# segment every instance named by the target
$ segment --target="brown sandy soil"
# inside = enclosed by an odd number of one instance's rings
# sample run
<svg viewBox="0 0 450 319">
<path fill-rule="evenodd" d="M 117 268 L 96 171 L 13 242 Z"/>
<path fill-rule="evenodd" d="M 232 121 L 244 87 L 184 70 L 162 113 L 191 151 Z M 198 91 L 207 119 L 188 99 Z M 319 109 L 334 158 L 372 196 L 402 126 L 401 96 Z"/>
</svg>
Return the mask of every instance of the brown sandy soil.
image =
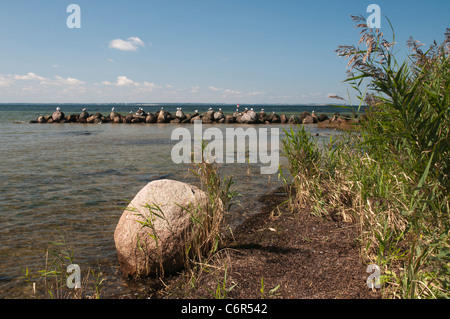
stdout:
<svg viewBox="0 0 450 319">
<path fill-rule="evenodd" d="M 357 234 L 355 225 L 332 220 L 327 220 L 313 216 L 307 211 L 291 212 L 284 208 L 276 209 L 286 198 L 274 192 L 259 199 L 264 203 L 262 212 L 252 217 L 232 232 L 233 236 L 226 239 L 222 249 L 203 271 L 195 277 L 190 277 L 186 273 L 166 279 L 164 285 L 160 284 L 159 289 L 148 291 L 152 298 L 212 298 L 249 299 L 272 298 L 295 299 L 369 299 L 380 298 L 380 294 L 369 289 L 366 284 L 366 280 L 369 275 L 366 271 L 367 266 L 361 262 L 358 244 L 355 239 Z M 279 285 L 278 290 L 269 292 Z"/>
</svg>

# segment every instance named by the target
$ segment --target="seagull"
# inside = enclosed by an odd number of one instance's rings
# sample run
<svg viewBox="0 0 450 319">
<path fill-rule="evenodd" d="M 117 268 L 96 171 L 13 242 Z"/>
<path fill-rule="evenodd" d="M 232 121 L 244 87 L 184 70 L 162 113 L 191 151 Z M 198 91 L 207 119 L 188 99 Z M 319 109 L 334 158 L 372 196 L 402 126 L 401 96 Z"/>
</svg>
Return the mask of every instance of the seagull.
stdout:
<svg viewBox="0 0 450 319">
<path fill-rule="evenodd" d="M 209 110 L 210 111 L 213 109 L 210 107 Z"/>
<path fill-rule="evenodd" d="M 114 112 L 115 108 L 113 107 L 112 106 L 111 112 Z"/>
<path fill-rule="evenodd" d="M 84 108 L 83 107 L 82 112 L 86 112 L 86 110 L 88 109 Z"/>
</svg>

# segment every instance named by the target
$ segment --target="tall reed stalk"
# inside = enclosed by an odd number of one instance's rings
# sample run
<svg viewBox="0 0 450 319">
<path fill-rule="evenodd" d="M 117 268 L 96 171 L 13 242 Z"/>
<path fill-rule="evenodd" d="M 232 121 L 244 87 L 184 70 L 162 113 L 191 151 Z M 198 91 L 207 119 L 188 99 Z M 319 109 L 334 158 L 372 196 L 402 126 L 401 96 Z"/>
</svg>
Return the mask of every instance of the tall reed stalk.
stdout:
<svg viewBox="0 0 450 319">
<path fill-rule="evenodd" d="M 205 203 L 198 207 L 190 207 L 184 208 L 189 212 L 191 221 L 191 228 L 186 241 L 185 253 L 188 267 L 194 264 L 202 264 L 218 251 L 226 227 L 225 220 L 225 216 L 233 203 L 233 198 L 239 193 L 233 188 L 234 182 L 231 177 L 221 176 L 219 173 L 219 164 L 212 162 L 202 156 L 202 161 L 199 163 L 194 163 L 194 167 L 190 170 L 196 179 L 200 188 L 208 195 Z M 202 148 L 204 150 L 207 144 L 203 141 Z"/>
</svg>

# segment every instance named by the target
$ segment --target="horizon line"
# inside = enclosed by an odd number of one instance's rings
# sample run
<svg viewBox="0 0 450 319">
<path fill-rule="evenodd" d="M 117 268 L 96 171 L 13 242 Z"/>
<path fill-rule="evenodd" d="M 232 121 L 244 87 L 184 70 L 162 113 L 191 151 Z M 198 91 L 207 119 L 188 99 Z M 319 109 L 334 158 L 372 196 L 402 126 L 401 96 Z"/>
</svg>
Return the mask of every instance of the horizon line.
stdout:
<svg viewBox="0 0 450 319">
<path fill-rule="evenodd" d="M 313 102 L 307 103 L 230 103 L 208 102 L 0 102 L 0 105 L 9 105 L 13 104 L 26 105 L 37 105 L 41 104 L 56 105 L 83 105 L 87 104 L 96 105 L 117 105 L 121 104 L 134 105 L 150 105 L 173 104 L 193 104 L 200 105 L 198 104 L 213 105 L 211 104 L 220 105 L 285 105 L 289 106 L 304 105 L 323 105 L 334 106 L 332 105 L 341 106 L 357 106 L 360 104 L 354 104 L 354 105 L 343 103 L 344 104 L 334 103 Z"/>
</svg>

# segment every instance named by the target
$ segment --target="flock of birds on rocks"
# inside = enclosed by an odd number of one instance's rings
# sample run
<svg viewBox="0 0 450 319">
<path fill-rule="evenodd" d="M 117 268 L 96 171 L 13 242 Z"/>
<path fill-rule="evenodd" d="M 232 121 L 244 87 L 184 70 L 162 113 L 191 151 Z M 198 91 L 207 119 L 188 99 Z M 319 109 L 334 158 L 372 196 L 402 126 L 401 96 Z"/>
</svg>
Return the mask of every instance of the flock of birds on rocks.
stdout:
<svg viewBox="0 0 450 319">
<path fill-rule="evenodd" d="M 331 123 L 346 123 L 350 121 L 357 121 L 357 119 L 351 119 L 347 117 L 342 117 L 337 113 L 330 119 L 326 114 L 316 115 L 314 111 L 310 113 L 305 111 L 298 116 L 294 114 L 288 118 L 285 114 L 278 115 L 274 110 L 268 114 L 262 108 L 258 113 L 252 108 L 239 111 L 239 105 L 233 114 L 224 114 L 221 108 L 216 111 L 211 107 L 205 112 L 201 114 L 196 109 L 193 113 L 187 114 L 178 106 L 174 115 L 163 108 L 154 113 L 145 112 L 141 106 L 136 112 L 131 111 L 126 116 L 116 112 L 113 106 L 109 115 L 104 115 L 100 113 L 89 114 L 87 108 L 83 108 L 79 114 L 64 114 L 60 107 L 57 107 L 53 114 L 45 116 L 41 115 L 35 120 L 30 121 L 30 123 L 93 123 L 97 124 L 108 123 L 181 123 L 179 124 L 193 123 L 200 120 L 203 124 L 224 123 L 251 124 L 312 124 L 324 122 Z"/>
</svg>

